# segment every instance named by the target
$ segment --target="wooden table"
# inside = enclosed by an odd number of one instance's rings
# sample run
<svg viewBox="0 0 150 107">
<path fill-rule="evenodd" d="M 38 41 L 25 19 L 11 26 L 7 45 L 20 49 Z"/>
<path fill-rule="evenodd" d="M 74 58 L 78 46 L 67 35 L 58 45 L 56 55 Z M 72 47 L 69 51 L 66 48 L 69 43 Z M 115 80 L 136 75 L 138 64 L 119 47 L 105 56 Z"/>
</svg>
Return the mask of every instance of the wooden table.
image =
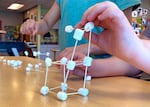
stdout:
<svg viewBox="0 0 150 107">
<path fill-rule="evenodd" d="M 49 95 L 44 96 L 40 94 L 40 90 L 44 83 L 45 72 L 45 68 L 40 69 L 40 71 L 34 71 L 34 70 L 28 73 L 25 70 L 26 65 L 27 67 L 27 63 L 37 63 L 38 60 L 32 59 L 34 58 L 22 57 L 3 57 L 3 59 L 11 60 L 14 59 L 22 60 L 24 62 L 23 63 L 22 67 L 15 69 L 9 65 L 5 64 L 2 63 L 2 57 L 0 57 L 0 107 L 150 107 L 150 82 L 126 77 L 114 77 L 100 78 L 92 79 L 92 80 L 88 82 L 87 87 L 89 90 L 89 96 L 87 97 L 83 97 L 79 95 L 77 95 L 69 96 L 67 100 L 63 102 L 58 100 L 56 97 L 56 94 L 52 93 L 47 94 Z M 48 87 L 52 87 L 59 86 L 62 80 L 63 80 L 62 75 L 59 70 L 59 69 L 54 66 L 52 66 L 49 71 L 48 86 Z M 82 87 L 83 80 L 81 78 L 73 76 L 70 76 L 69 79 L 68 83 L 69 87 L 71 87 L 75 89 Z"/>
</svg>

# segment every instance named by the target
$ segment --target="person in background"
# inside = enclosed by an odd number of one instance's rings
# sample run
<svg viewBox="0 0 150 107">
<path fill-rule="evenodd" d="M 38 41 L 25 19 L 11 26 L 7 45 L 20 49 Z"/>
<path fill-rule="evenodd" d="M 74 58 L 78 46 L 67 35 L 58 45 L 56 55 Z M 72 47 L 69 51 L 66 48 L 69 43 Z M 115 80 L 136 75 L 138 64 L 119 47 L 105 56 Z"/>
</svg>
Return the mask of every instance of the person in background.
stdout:
<svg viewBox="0 0 150 107">
<path fill-rule="evenodd" d="M 131 25 L 122 11 L 113 3 L 109 1 L 101 3 L 100 3 L 91 7 L 85 12 L 81 21 L 76 26 L 77 28 L 81 28 L 88 22 L 94 22 L 95 27 L 96 26 L 100 26 L 104 28 L 105 28 L 103 32 L 98 34 L 94 33 L 92 33 L 92 42 L 98 46 L 102 49 L 111 54 L 116 56 L 121 59 L 125 61 L 139 69 L 144 71 L 145 72 L 150 74 L 150 65 L 149 67 L 150 61 L 150 41 L 148 40 L 141 39 L 137 37 Z M 87 34 L 85 34 L 85 37 L 87 37 Z M 115 24 L 115 28 L 114 26 Z"/>
<path fill-rule="evenodd" d="M 71 34 L 69 34 L 64 31 L 65 27 L 65 26 L 70 25 L 75 26 L 81 19 L 84 12 L 91 6 L 98 3 L 106 1 L 107 0 L 92 0 L 88 1 L 82 0 L 56 0 L 51 8 L 45 16 L 41 21 L 37 22 L 31 19 L 22 24 L 21 28 L 21 32 L 24 34 L 29 34 L 34 35 L 38 33 L 38 34 L 42 34 L 42 35 L 48 32 L 51 27 L 60 19 L 59 36 L 59 43 L 61 51 L 62 51 L 58 57 L 58 60 L 65 56 L 65 57 L 69 56 L 72 51 L 73 48 L 70 47 L 74 46 L 74 41 L 72 36 L 72 32 Z M 135 68 L 124 61 L 114 56 L 109 58 L 103 59 L 94 59 L 92 65 L 88 70 L 89 75 L 96 77 L 113 76 L 122 75 L 133 76 L 141 72 Z M 123 11 L 131 22 L 131 13 L 133 8 L 141 3 L 141 1 L 139 0 L 130 0 L 130 2 L 126 0 L 113 0 L 111 1 L 118 5 L 121 10 L 125 10 Z M 77 47 L 78 54 L 85 55 L 87 54 L 87 47 L 87 41 L 88 40 L 84 39 L 79 43 L 83 44 Z M 94 44 L 92 44 L 91 50 L 91 54 L 102 54 L 106 52 L 102 50 Z M 73 73 L 76 75 L 82 76 L 84 74 L 83 69 L 83 67 L 76 67 Z M 94 29 L 94 32 L 98 33 L 102 31 L 102 29 L 98 27 L 99 28 Z M 100 69 L 93 69 L 97 67 L 94 66 L 100 67 L 98 68 Z M 97 66 L 96 62 L 97 63 L 99 63 L 99 66 Z M 108 67 L 111 66 L 113 67 Z"/>
</svg>

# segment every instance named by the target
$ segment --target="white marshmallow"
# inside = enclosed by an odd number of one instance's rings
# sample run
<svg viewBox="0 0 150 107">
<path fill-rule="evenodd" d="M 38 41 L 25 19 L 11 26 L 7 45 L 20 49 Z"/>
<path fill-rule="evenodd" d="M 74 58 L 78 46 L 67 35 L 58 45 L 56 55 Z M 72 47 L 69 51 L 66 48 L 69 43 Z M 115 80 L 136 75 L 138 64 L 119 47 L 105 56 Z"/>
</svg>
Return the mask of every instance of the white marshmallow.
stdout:
<svg viewBox="0 0 150 107">
<path fill-rule="evenodd" d="M 16 60 L 10 60 L 10 65 L 13 65 L 15 61 Z"/>
<path fill-rule="evenodd" d="M 86 66 L 91 66 L 92 64 L 92 58 L 90 57 L 86 57 L 88 56 L 84 57 L 83 65 Z"/>
<path fill-rule="evenodd" d="M 65 32 L 70 33 L 74 30 L 73 26 L 69 25 L 65 27 Z"/>
<path fill-rule="evenodd" d="M 60 61 L 61 64 L 65 65 L 67 63 L 68 59 L 65 57 L 63 57 Z"/>
<path fill-rule="evenodd" d="M 66 100 L 68 96 L 65 92 L 61 91 L 57 93 L 57 98 L 62 101 L 65 101 Z"/>
<path fill-rule="evenodd" d="M 22 62 L 23 61 L 18 60 L 14 60 L 12 64 L 10 64 L 14 67 L 18 67 L 21 66 Z"/>
<path fill-rule="evenodd" d="M 68 61 L 67 65 L 67 69 L 72 70 L 74 70 L 76 63 L 73 61 Z"/>
<path fill-rule="evenodd" d="M 36 51 L 33 51 L 33 56 L 36 57 L 38 55 Z"/>
<path fill-rule="evenodd" d="M 52 64 L 52 59 L 48 57 L 46 57 L 45 62 L 46 66 L 51 66 Z"/>
<path fill-rule="evenodd" d="M 46 52 L 46 55 L 47 57 L 51 55 L 50 54 L 49 52 Z"/>
<path fill-rule="evenodd" d="M 89 92 L 87 88 L 79 88 L 78 90 L 78 94 L 84 97 L 88 96 Z"/>
<path fill-rule="evenodd" d="M 74 33 L 73 38 L 76 40 L 81 40 L 84 34 L 84 31 L 80 29 L 76 29 Z"/>
<path fill-rule="evenodd" d="M 47 86 L 43 86 L 40 91 L 41 94 L 43 95 L 47 95 L 49 91 L 49 88 Z"/>
<path fill-rule="evenodd" d="M 18 67 L 19 65 L 20 64 L 16 61 L 11 65 L 14 67 Z"/>
<path fill-rule="evenodd" d="M 39 69 L 40 68 L 39 64 L 35 64 L 34 68 L 35 66 L 35 69 Z"/>
<path fill-rule="evenodd" d="M 28 56 L 29 55 L 28 51 L 24 51 L 25 56 Z"/>
<path fill-rule="evenodd" d="M 67 91 L 68 87 L 69 86 L 65 83 L 61 83 L 61 87 L 62 91 Z"/>
<path fill-rule="evenodd" d="M 42 65 L 42 63 L 38 63 L 39 67 L 43 66 Z"/>
<path fill-rule="evenodd" d="M 92 77 L 88 75 L 87 77 L 86 75 L 86 80 L 89 81 L 90 81 Z"/>
<path fill-rule="evenodd" d="M 22 65 L 23 61 L 19 60 L 17 60 L 17 61 L 20 67 Z"/>
<path fill-rule="evenodd" d="M 29 62 L 27 66 L 30 68 L 32 68 L 34 66 L 30 63 Z"/>
<path fill-rule="evenodd" d="M 3 64 L 6 64 L 7 60 L 5 59 L 2 60 Z"/>
<path fill-rule="evenodd" d="M 30 67 L 26 67 L 26 72 L 30 72 L 31 70 L 31 68 Z"/>
<path fill-rule="evenodd" d="M 7 60 L 7 64 L 10 65 L 10 60 Z"/>
<path fill-rule="evenodd" d="M 84 26 L 84 30 L 87 32 L 91 31 L 94 27 L 94 23 L 93 22 L 89 22 Z"/>
<path fill-rule="evenodd" d="M 37 51 L 37 56 L 39 56 L 41 54 L 40 51 Z"/>
</svg>

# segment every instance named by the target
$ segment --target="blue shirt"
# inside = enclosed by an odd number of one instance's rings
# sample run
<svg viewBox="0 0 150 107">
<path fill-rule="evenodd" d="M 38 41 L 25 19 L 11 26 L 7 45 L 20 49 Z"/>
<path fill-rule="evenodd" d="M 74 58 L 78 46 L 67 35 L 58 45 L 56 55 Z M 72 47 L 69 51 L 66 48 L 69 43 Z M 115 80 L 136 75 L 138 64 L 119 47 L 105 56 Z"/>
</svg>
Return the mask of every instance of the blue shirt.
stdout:
<svg viewBox="0 0 150 107">
<path fill-rule="evenodd" d="M 66 33 L 65 30 L 65 26 L 70 25 L 75 26 L 81 19 L 83 14 L 88 8 L 97 3 L 107 1 L 105 0 L 56 0 L 56 1 L 58 4 L 60 8 L 61 16 L 61 18 L 59 28 L 59 42 L 60 50 L 62 50 L 66 48 L 67 47 L 69 47 L 74 46 L 75 40 L 73 38 L 73 33 L 75 32 L 70 33 Z M 122 10 L 126 9 L 127 8 L 141 3 L 141 0 L 109 0 L 111 1 L 118 5 L 118 7 Z M 79 44 L 83 44 L 88 42 L 87 41 L 84 37 L 80 42 L 79 40 Z M 94 32 L 98 32 L 97 33 L 102 31 L 103 30 L 99 28 L 95 28 L 94 31 Z"/>
</svg>

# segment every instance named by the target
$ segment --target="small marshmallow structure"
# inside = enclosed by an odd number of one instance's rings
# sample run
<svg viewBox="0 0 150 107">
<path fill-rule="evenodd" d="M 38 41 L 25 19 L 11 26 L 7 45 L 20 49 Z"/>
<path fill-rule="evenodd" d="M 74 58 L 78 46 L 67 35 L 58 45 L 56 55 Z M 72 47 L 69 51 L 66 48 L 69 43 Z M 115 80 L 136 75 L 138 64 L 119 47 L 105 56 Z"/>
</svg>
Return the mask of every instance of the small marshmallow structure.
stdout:
<svg viewBox="0 0 150 107">
<path fill-rule="evenodd" d="M 69 95 L 78 94 L 84 97 L 88 96 L 89 92 L 89 90 L 85 87 L 86 83 L 87 80 L 91 80 L 91 76 L 88 76 L 87 73 L 88 66 L 89 68 L 92 64 L 92 59 L 89 55 L 90 49 L 90 40 L 89 38 L 88 52 L 87 56 L 85 56 L 83 61 L 73 61 L 75 52 L 76 51 L 76 47 L 78 42 L 79 41 L 83 38 L 84 32 L 90 32 L 89 35 L 91 39 L 91 34 L 93 27 L 94 29 L 94 24 L 92 22 L 88 22 L 84 27 L 84 31 L 83 29 L 74 29 L 73 26 L 69 25 L 65 27 L 65 31 L 68 33 L 74 32 L 72 31 L 75 30 L 73 35 L 73 39 L 75 39 L 76 40 L 73 52 L 72 51 L 72 56 L 70 60 L 69 60 L 65 57 L 63 57 L 60 61 L 52 62 L 52 59 L 48 57 L 49 56 L 48 54 L 46 58 L 45 61 L 46 66 L 45 81 L 44 86 L 42 87 L 40 91 L 42 95 L 47 95 L 50 89 L 51 92 L 52 91 L 58 88 L 59 88 L 62 90 L 57 93 L 57 98 L 62 101 L 63 101 L 67 100 L 68 96 Z M 68 94 L 67 91 L 69 88 L 67 82 L 68 76 L 70 71 L 74 70 L 76 66 L 78 66 L 82 64 L 84 67 L 85 65 L 85 70 L 84 83 L 82 88 L 79 88 L 77 92 L 75 92 Z M 49 89 L 46 85 L 48 76 L 48 68 L 53 65 L 51 64 L 55 64 L 64 65 L 64 82 L 58 87 L 56 87 Z M 34 53 L 35 57 L 36 56 L 40 54 Z M 67 68 L 67 73 L 66 71 Z"/>
<path fill-rule="evenodd" d="M 50 52 L 42 53 L 39 51 L 33 51 L 33 56 L 36 57 L 42 55 L 49 57 L 50 56 Z"/>
<path fill-rule="evenodd" d="M 40 71 L 39 70 L 42 66 L 42 64 L 39 59 L 39 63 L 38 63 L 34 65 L 30 64 L 31 63 L 28 63 L 26 68 L 26 72 L 31 72 L 29 71 L 33 70 L 33 66 L 34 66 L 34 70 L 36 71 Z M 43 55 L 47 57 L 51 56 L 50 55 L 50 52 L 42 53 L 39 51 L 33 51 L 33 56 L 36 57 L 42 55 Z M 51 64 L 49 66 L 53 65 L 52 64 L 52 60 L 50 59 L 49 61 L 47 58 L 47 64 Z M 24 53 L 27 57 L 29 55 L 28 51 L 24 51 Z"/>
</svg>

